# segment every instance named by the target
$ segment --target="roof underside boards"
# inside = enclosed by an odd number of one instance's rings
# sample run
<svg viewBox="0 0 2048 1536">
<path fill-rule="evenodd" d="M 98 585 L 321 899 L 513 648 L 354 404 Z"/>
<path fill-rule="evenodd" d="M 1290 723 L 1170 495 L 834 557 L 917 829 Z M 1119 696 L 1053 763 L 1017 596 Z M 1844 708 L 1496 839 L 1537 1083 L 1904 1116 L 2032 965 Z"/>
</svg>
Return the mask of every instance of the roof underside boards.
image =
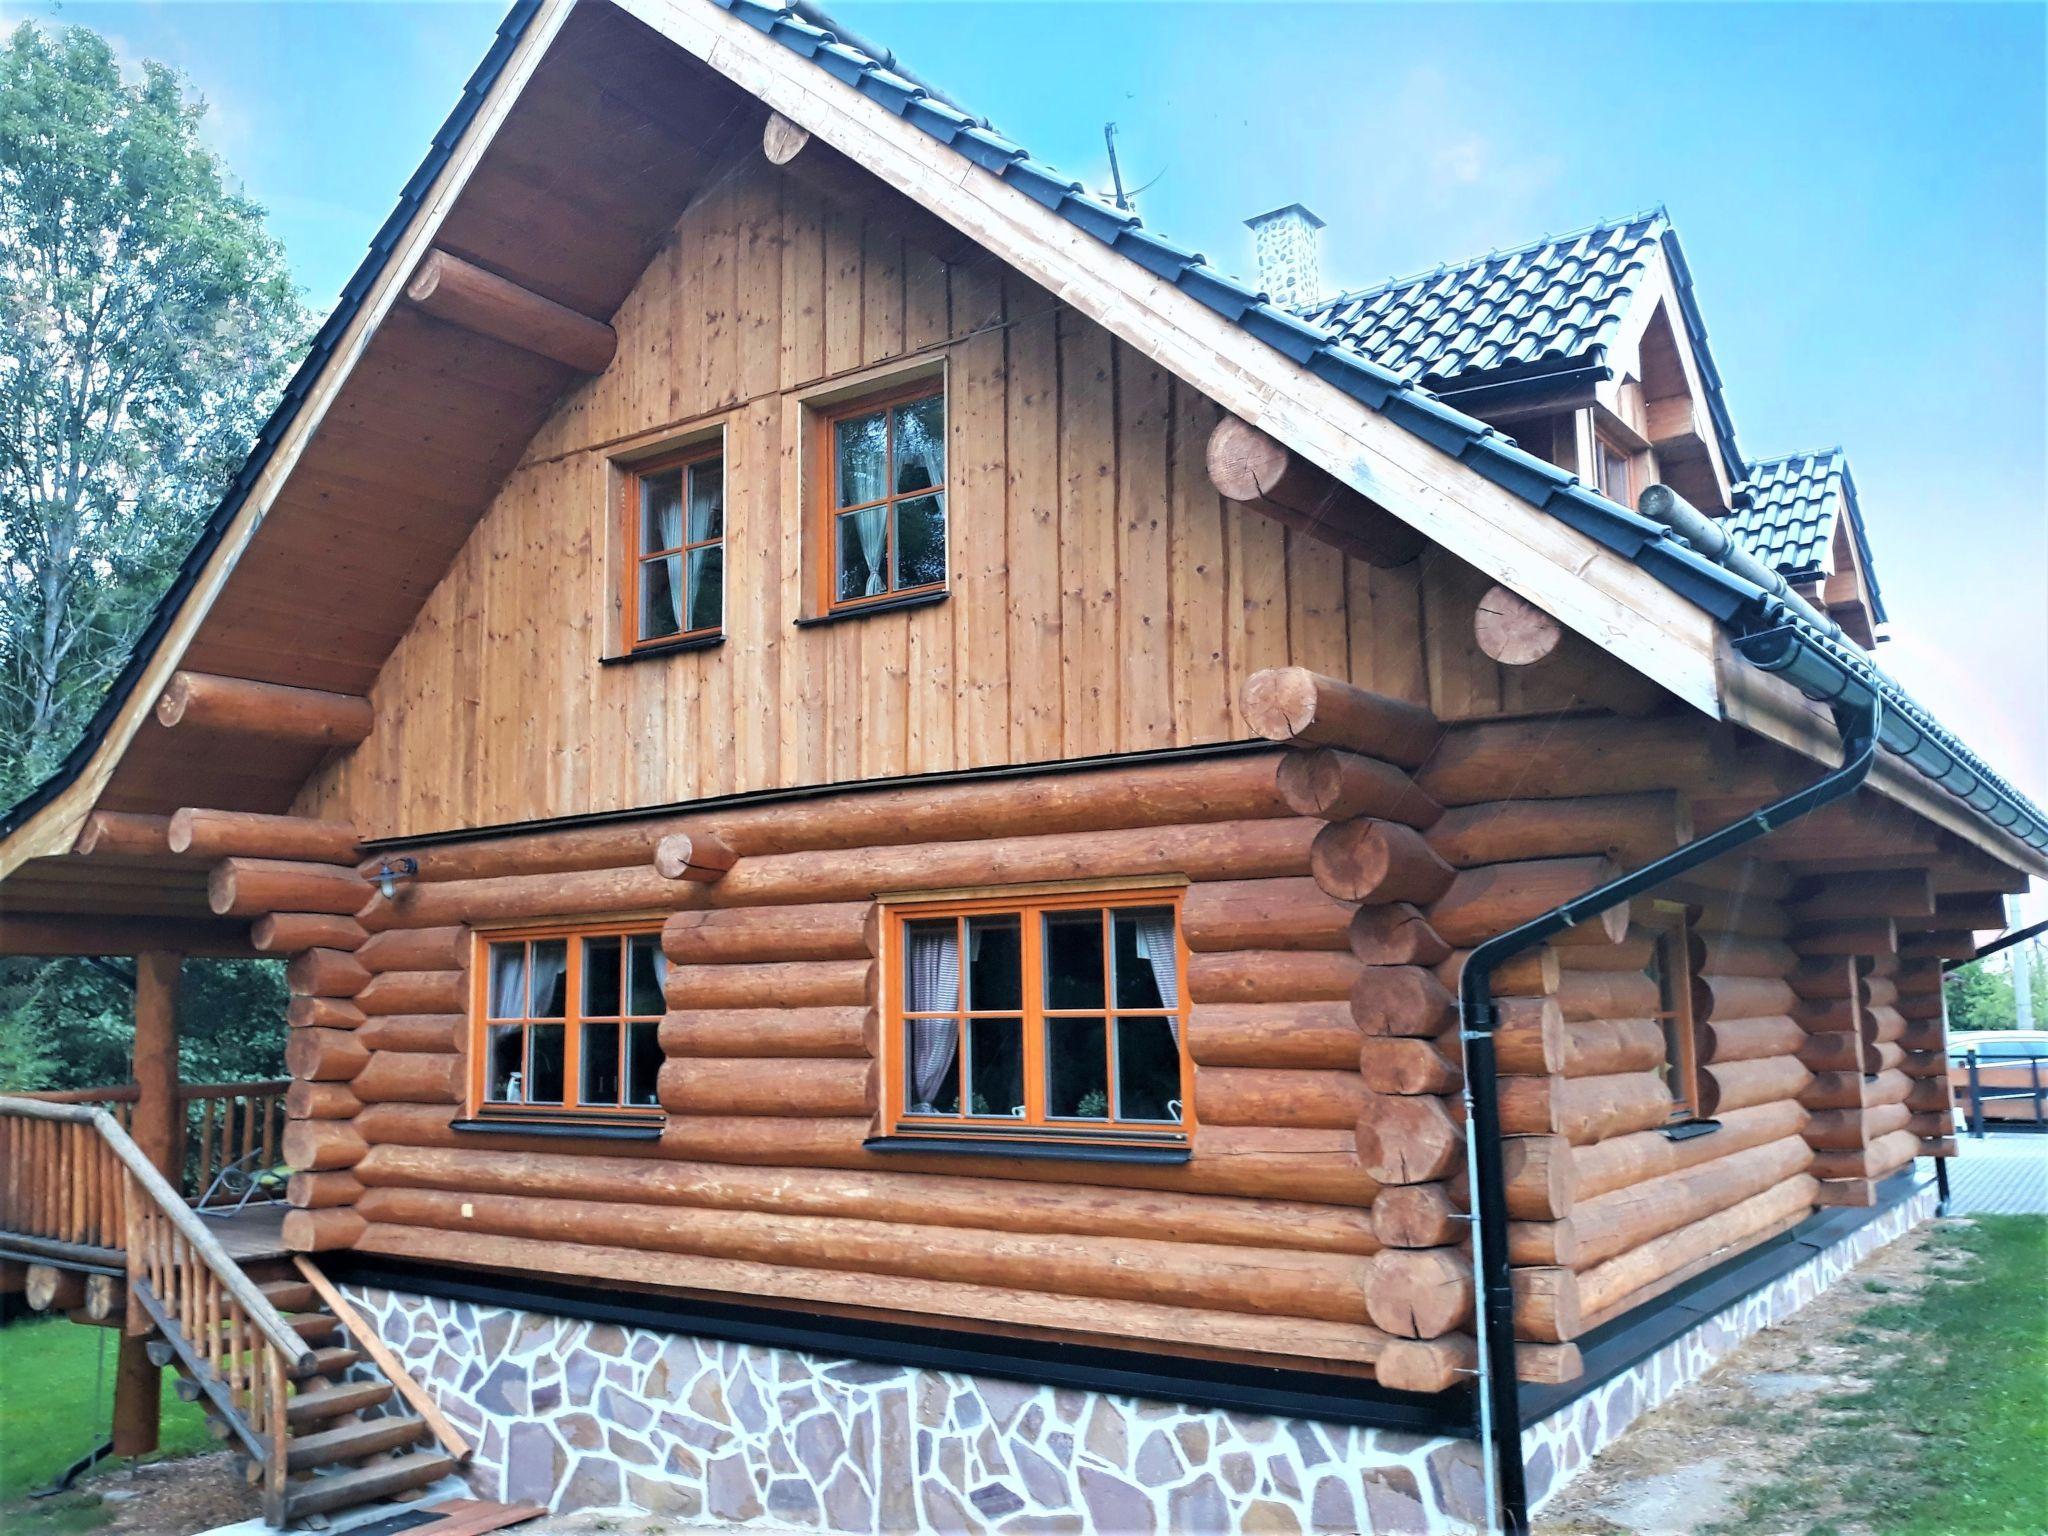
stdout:
<svg viewBox="0 0 2048 1536">
<path fill-rule="evenodd" d="M 1840 448 L 1786 456 L 1750 466 L 1743 490 L 1746 503 L 1725 519 L 1728 531 L 1787 581 L 1804 582 L 1836 573 L 1835 540 L 1842 517 L 1847 517 L 1875 607 L 1874 619 L 1886 619 L 1845 453 Z"/>
</svg>

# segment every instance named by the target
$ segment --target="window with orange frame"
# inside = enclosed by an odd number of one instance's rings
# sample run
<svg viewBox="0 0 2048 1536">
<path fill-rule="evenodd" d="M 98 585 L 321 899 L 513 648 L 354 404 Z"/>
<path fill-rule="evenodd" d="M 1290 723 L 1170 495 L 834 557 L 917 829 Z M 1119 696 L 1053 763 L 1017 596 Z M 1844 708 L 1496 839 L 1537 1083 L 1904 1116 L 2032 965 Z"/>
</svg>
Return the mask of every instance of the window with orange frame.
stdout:
<svg viewBox="0 0 2048 1536">
<path fill-rule="evenodd" d="M 666 969 L 658 929 L 610 926 L 556 927 L 480 935 L 473 975 L 473 1099 L 478 1115 L 589 1117 L 643 1119 L 660 1117 L 657 1081 L 662 1055 L 658 1037 Z"/>
<path fill-rule="evenodd" d="M 945 591 L 946 586 L 948 505 L 945 392 L 942 378 L 929 379 L 820 410 L 816 417 L 814 494 L 818 496 L 819 614 L 832 614 Z"/>
<path fill-rule="evenodd" d="M 1185 951 L 1180 932 L 1177 888 L 1127 893 L 985 898 L 953 903 L 905 904 L 889 908 L 888 1027 L 884 1046 L 889 1127 L 898 1136 L 1184 1145 L 1192 1125 L 1191 1069 L 1186 1051 Z"/>
</svg>

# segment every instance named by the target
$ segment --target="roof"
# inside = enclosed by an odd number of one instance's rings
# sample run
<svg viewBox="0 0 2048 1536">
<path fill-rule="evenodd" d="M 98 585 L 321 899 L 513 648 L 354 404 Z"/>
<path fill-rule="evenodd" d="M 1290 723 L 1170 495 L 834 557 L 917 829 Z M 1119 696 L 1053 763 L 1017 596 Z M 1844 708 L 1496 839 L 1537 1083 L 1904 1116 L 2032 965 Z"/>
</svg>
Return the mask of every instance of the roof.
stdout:
<svg viewBox="0 0 2048 1536">
<path fill-rule="evenodd" d="M 819 23 L 818 12 L 755 0 L 707 0 L 1024 196 L 1350 398 L 1397 430 L 1427 444 L 1503 491 L 1638 567 L 1663 587 L 1734 631 L 1778 616 L 1767 594 L 1708 558 L 1661 524 L 1608 500 L 1571 474 L 1519 448 L 1512 439 L 1362 353 L 1340 333 L 1271 304 L 1266 296 L 1212 267 L 1202 255 L 1145 230 L 1136 216 L 1105 203 L 1018 146 Z M 86 738 L 49 783 L 0 817 L 0 834 L 9 833 L 83 771 L 118 713 L 111 699 Z M 1659 236 L 1671 261 L 1674 282 L 1729 448 L 1729 462 L 1738 464 L 1682 257 L 1667 228 Z M 1996 821 L 2036 848 L 2048 847 L 2048 818 L 1986 770 L 1974 777 L 2008 818 Z M 498 42 L 470 84 L 456 120 L 465 120 L 496 77 L 536 11 L 530 0 L 520 0 L 501 28 Z M 393 257 L 382 235 L 350 290 L 357 300 Z M 161 626 L 153 629 L 116 686 L 116 700 L 134 687 Z M 237 512 L 254 472 L 245 469 L 216 521 Z M 1980 768 L 1952 735 L 1933 726 L 1939 745 Z M 287 424 L 301 406 L 297 380 L 278 416 Z M 1865 658 L 1849 657 L 1847 668 L 1881 678 Z M 402 202 L 386 231 L 405 224 L 414 207 Z M 274 420 L 257 455 L 265 457 L 281 430 Z M 204 539 L 188 572 L 212 549 Z M 438 142 L 430 166 L 447 154 Z"/>
<path fill-rule="evenodd" d="M 1835 573 L 1834 548 L 1836 529 L 1845 514 L 1873 597 L 1874 618 L 1881 623 L 1886 619 L 1846 454 L 1839 447 L 1793 455 L 1748 466 L 1737 509 L 1725 519 L 1727 530 L 1755 555 L 1789 581 L 1807 580 Z"/>
<path fill-rule="evenodd" d="M 1452 400 L 1470 392 L 1609 367 L 1607 351 L 1659 253 L 1667 260 L 1724 459 L 1736 475 L 1743 463 L 1678 239 L 1667 212 L 1659 207 L 1329 298 L 1301 309 L 1303 318 L 1334 331 L 1344 344 L 1405 379 Z"/>
</svg>

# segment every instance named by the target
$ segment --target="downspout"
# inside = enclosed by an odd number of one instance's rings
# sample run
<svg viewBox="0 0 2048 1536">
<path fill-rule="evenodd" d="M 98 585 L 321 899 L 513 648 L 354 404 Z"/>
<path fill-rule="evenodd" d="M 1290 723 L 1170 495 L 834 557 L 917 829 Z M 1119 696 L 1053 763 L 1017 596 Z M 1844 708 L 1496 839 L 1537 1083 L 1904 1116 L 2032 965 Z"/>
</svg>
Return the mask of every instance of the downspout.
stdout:
<svg viewBox="0 0 2048 1536">
<path fill-rule="evenodd" d="M 1531 1529 L 1523 1462 L 1503 1150 L 1501 1140 L 1494 1032 L 1499 1021 L 1491 980 L 1498 965 L 1588 919 L 1855 792 L 1875 764 L 1884 708 L 1881 693 L 1868 689 L 1830 700 L 1843 752 L 1842 764 L 1809 786 L 1478 945 L 1468 957 L 1459 980 L 1458 1009 L 1464 1064 L 1468 1175 L 1472 1196 L 1472 1245 L 1480 1318 L 1477 1383 L 1478 1417 L 1490 1523 L 1505 1536 L 1524 1536 Z"/>
</svg>

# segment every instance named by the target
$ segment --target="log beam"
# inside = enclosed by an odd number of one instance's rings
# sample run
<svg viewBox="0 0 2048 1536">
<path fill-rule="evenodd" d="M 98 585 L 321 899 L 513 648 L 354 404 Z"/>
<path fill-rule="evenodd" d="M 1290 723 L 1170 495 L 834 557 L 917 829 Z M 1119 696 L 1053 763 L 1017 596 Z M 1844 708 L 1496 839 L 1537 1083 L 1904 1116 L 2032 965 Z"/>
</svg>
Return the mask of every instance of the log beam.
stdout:
<svg viewBox="0 0 2048 1536">
<path fill-rule="evenodd" d="M 170 852 L 215 860 L 231 857 L 268 858 L 353 865 L 359 854 L 357 834 L 351 824 L 300 817 L 182 807 L 169 818 L 167 841 Z"/>
<path fill-rule="evenodd" d="M 611 327 L 442 250 L 431 250 L 406 285 L 406 298 L 430 317 L 550 359 L 585 374 L 602 373 L 616 354 L 617 338 Z"/>
<path fill-rule="evenodd" d="M 1602 706 L 1619 715 L 1640 716 L 1655 712 L 1668 696 L 1655 683 L 1604 652 L 1540 608 L 1501 584 L 1492 585 L 1478 600 L 1472 624 L 1478 649 L 1503 667 L 1547 680 L 1554 678 L 1581 699 Z"/>
<path fill-rule="evenodd" d="M 155 711 L 162 726 L 291 741 L 307 745 L 340 747 L 357 745 L 369 735 L 374 720 L 370 703 L 363 697 L 186 671 L 175 672 Z"/>
<path fill-rule="evenodd" d="M 1243 419 L 1226 415 L 1213 430 L 1207 448 L 1207 468 L 1212 485 L 1225 497 L 1378 568 L 1393 569 L 1414 561 L 1428 546 L 1428 540 L 1414 528 Z"/>
<path fill-rule="evenodd" d="M 1300 746 L 1336 746 L 1414 770 L 1431 757 L 1443 730 L 1428 708 L 1374 693 L 1296 666 L 1262 669 L 1246 681 L 1242 698 L 1242 714 L 1254 733 L 1269 740 Z"/>
<path fill-rule="evenodd" d="M 89 816 L 72 849 L 74 855 L 89 856 L 163 857 L 170 852 L 167 837 L 170 819 L 162 816 L 98 810 Z"/>
</svg>

